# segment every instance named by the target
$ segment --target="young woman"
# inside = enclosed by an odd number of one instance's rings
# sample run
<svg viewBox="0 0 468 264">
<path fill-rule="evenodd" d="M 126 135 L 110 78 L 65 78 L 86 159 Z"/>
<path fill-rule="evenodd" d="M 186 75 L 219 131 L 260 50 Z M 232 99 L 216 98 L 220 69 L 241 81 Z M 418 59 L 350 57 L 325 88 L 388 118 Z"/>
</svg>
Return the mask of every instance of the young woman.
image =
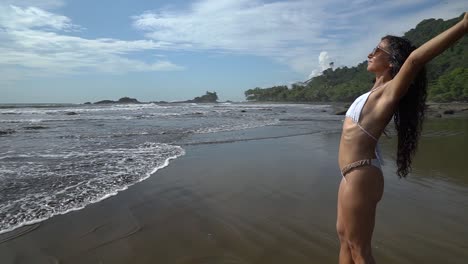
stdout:
<svg viewBox="0 0 468 264">
<path fill-rule="evenodd" d="M 391 36 L 384 37 L 377 46 L 368 56 L 368 71 L 375 73 L 375 83 L 370 91 L 358 97 L 348 110 L 344 122 L 340 145 L 338 161 L 343 177 L 339 187 L 338 195 L 337 230 L 341 244 L 339 260 L 341 264 L 348 263 L 375 263 L 371 250 L 371 241 L 375 220 L 376 207 L 383 194 L 384 180 L 380 166 L 381 162 L 377 144 L 378 139 L 393 116 L 398 136 L 398 146 L 397 159 L 398 173 L 399 177 L 405 177 L 410 170 L 412 157 L 415 152 L 424 116 L 427 83 L 424 65 L 448 48 L 468 32 L 468 17 L 466 12 L 463 18 L 460 22 L 416 49 L 410 42 L 402 38 Z"/>
</svg>

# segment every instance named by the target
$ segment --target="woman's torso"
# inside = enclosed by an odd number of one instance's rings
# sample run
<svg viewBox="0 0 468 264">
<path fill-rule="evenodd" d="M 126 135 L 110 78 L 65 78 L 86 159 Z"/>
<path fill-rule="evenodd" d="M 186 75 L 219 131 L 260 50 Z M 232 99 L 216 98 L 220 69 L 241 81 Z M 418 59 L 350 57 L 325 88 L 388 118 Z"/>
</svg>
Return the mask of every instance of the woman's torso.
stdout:
<svg viewBox="0 0 468 264">
<path fill-rule="evenodd" d="M 373 158 L 377 158 L 375 151 L 378 140 L 392 116 L 393 112 L 393 106 L 382 98 L 383 91 L 386 85 L 383 86 L 370 93 L 367 98 L 359 98 L 365 100 L 362 110 L 354 117 L 346 116 L 344 121 L 340 143 L 339 154 L 338 160 L 340 168 L 358 160 Z M 350 108 L 354 107 L 355 101 Z M 370 135 L 366 134 L 367 131 Z"/>
</svg>

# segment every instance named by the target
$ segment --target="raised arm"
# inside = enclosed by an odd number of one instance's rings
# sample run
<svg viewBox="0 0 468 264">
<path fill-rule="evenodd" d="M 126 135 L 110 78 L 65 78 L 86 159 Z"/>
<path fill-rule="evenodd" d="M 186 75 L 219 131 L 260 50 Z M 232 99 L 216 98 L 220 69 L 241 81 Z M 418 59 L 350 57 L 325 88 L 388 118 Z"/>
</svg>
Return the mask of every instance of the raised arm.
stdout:
<svg viewBox="0 0 468 264">
<path fill-rule="evenodd" d="M 421 69 L 424 65 L 447 49 L 468 32 L 468 15 L 466 11 L 464 17 L 460 22 L 430 40 L 412 52 L 403 65 L 398 73 L 389 84 L 389 89 L 385 89 L 384 94 L 386 97 L 392 100 L 398 100 L 405 95 L 411 83 Z"/>
</svg>

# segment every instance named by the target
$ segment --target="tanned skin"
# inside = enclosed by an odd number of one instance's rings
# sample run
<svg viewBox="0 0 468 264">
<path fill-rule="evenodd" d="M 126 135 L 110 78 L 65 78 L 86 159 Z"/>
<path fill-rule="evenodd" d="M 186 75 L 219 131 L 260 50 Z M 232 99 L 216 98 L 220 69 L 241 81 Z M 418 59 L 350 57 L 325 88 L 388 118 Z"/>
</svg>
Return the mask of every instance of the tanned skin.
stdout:
<svg viewBox="0 0 468 264">
<path fill-rule="evenodd" d="M 400 100 L 406 93 L 411 83 L 422 67 L 435 57 L 451 46 L 458 40 L 468 33 L 468 16 L 465 11 L 464 18 L 457 24 L 427 42 L 411 53 L 396 76 L 392 78 L 390 72 L 392 65 L 386 52 L 389 44 L 384 40 L 379 43 L 376 52 L 368 55 L 368 65 L 367 70 L 375 74 L 375 83 L 373 88 L 381 87 L 372 92 L 362 110 L 360 124 L 378 139 L 391 119 Z M 383 195 L 384 181 L 381 169 L 373 166 L 366 166 L 352 169 L 340 183 L 338 194 L 337 219 L 337 230 L 340 242 L 339 264 L 360 264 L 375 263 L 372 253 L 371 243 L 375 222 L 376 208 Z M 345 118 L 340 144 L 338 161 L 340 168 L 357 160 L 375 158 L 375 152 L 376 142 L 367 135 L 349 118 Z"/>
</svg>

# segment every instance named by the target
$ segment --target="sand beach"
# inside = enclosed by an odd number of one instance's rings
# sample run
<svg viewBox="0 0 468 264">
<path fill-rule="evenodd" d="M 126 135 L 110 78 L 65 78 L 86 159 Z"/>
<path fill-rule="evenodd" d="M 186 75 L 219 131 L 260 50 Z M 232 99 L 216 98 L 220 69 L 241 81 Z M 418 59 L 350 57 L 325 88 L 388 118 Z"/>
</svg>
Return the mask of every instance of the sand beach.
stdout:
<svg viewBox="0 0 468 264">
<path fill-rule="evenodd" d="M 286 263 L 337 263 L 339 246 L 335 229 L 337 188 L 341 179 L 337 165 L 339 130 L 315 131 L 316 121 L 303 119 L 284 122 L 274 125 L 240 131 L 243 140 L 222 141 L 222 136 L 204 144 L 203 140 L 182 145 L 186 153 L 150 177 L 107 199 L 87 206 L 83 209 L 56 216 L 42 222 L 24 227 L 0 235 L 0 263 L 143 263 L 186 264 L 253 263 L 257 264 Z M 381 139 L 383 153 L 386 163 L 383 169 L 386 183 L 384 197 L 379 206 L 373 244 L 374 256 L 379 263 L 465 263 L 468 258 L 468 229 L 465 224 L 468 217 L 468 174 L 465 168 L 466 157 L 463 153 L 468 147 L 468 121 L 464 119 L 434 119 L 427 122 L 412 174 L 406 179 L 398 179 L 395 173 L 394 157 L 395 139 Z"/>
</svg>

